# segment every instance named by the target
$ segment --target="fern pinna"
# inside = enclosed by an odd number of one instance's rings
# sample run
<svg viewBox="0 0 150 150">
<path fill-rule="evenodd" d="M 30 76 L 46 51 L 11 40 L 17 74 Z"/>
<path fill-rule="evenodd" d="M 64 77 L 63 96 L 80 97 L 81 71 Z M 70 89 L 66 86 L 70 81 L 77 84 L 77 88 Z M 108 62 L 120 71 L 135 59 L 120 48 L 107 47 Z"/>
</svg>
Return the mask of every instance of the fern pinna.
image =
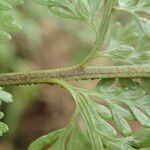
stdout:
<svg viewBox="0 0 150 150">
<path fill-rule="evenodd" d="M 150 12 L 150 0 L 60 0 L 33 0 L 37 3 L 49 8 L 51 13 L 62 18 L 76 20 L 87 24 L 95 33 L 95 41 L 89 55 L 79 64 L 75 66 L 61 69 L 39 71 L 26 73 L 6 73 L 0 75 L 0 86 L 34 84 L 56 84 L 68 90 L 74 99 L 76 104 L 76 109 L 68 124 L 63 128 L 43 136 L 32 142 L 28 149 L 29 150 L 42 150 L 49 146 L 48 150 L 132 150 L 137 149 L 150 150 L 150 64 L 150 22 L 149 18 Z M 10 33 L 19 30 L 20 26 L 15 21 L 10 12 L 12 8 L 11 5 L 22 3 L 22 1 L 6 0 L 0 0 L 0 41 L 2 42 L 11 39 Z M 101 80 L 97 84 L 94 89 L 89 90 L 75 87 L 68 82 L 70 80 L 89 80 L 91 79 L 97 79 Z M 103 57 L 109 57 L 113 62 L 113 66 L 90 66 L 90 64 L 97 56 L 100 60 Z M 137 121 L 144 127 L 137 132 L 133 132 L 130 124 L 131 121 Z M 8 102 L 12 101 L 10 94 L 1 90 L 0 91 L 0 100 Z M 8 130 L 7 126 L 0 122 L 0 134 Z M 126 21 L 122 20 L 122 17 L 127 17 Z M 2 118 L 4 114 L 0 113 L 0 118 Z M 84 126 L 81 126 L 80 122 L 84 123 Z"/>
</svg>

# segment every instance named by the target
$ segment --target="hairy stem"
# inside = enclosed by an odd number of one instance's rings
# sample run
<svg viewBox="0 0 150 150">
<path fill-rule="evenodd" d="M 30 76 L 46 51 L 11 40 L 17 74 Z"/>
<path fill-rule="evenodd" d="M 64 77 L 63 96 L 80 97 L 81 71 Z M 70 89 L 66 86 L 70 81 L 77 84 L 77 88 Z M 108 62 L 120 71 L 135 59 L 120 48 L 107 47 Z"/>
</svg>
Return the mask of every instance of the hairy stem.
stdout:
<svg viewBox="0 0 150 150">
<path fill-rule="evenodd" d="M 116 0 L 107 0 L 105 1 L 104 2 L 104 10 L 100 26 L 97 34 L 95 43 L 94 44 L 93 48 L 91 52 L 77 67 L 78 68 L 84 69 L 86 67 L 95 59 L 95 55 L 98 50 L 99 52 L 99 48 L 100 50 L 102 46 L 106 36 L 108 30 L 109 24 L 111 18 L 113 7 L 115 6 Z"/>
<path fill-rule="evenodd" d="M 37 71 L 26 73 L 8 73 L 0 74 L 0 86 L 20 85 L 33 84 L 42 84 L 50 82 L 48 81 L 54 79 L 73 80 L 86 80 L 90 79 L 109 78 L 150 78 L 150 66 L 148 65 L 146 66 L 113 66 L 95 67 L 91 67 L 87 68 L 84 70 L 76 70 L 76 68 L 72 68 L 58 69 L 41 71 Z"/>
</svg>

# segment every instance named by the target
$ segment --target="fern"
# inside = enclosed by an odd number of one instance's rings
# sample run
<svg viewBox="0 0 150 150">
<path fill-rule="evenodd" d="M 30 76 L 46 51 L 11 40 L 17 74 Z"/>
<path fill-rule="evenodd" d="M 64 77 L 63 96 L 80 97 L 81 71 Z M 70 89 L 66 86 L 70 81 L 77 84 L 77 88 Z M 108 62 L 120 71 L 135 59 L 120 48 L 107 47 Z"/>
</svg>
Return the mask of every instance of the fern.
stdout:
<svg viewBox="0 0 150 150">
<path fill-rule="evenodd" d="M 43 149 L 47 145 L 52 145 L 51 149 L 65 149 L 67 140 L 69 139 L 67 146 L 67 150 L 71 150 L 74 148 L 79 150 L 88 149 L 106 149 L 110 150 L 119 149 L 125 150 L 123 149 L 133 150 L 133 147 L 138 149 L 143 148 L 150 147 L 149 139 L 150 135 L 150 111 L 149 113 L 150 108 L 149 101 L 150 97 L 143 89 L 138 82 L 135 82 L 130 79 L 119 79 L 120 87 L 112 86 L 116 79 L 102 79 L 97 85 L 95 89 L 88 91 L 83 89 L 79 89 L 72 86 L 67 83 L 61 83 L 66 85 L 74 98 L 76 102 L 76 110 L 70 122 L 66 128 L 61 130 L 58 135 L 58 137 L 55 135 L 57 131 L 41 137 L 34 142 L 30 145 L 29 150 L 33 150 L 35 149 L 39 150 Z M 128 121 L 133 121 L 137 120 L 144 128 L 136 133 L 133 133 Z M 85 124 L 85 131 L 82 130 L 78 122 L 79 118 L 82 119 Z M 105 101 L 108 105 L 103 107 L 102 103 L 98 103 L 94 99 L 95 97 L 102 101 L 99 102 Z M 115 128 L 109 123 L 110 121 L 115 123 Z M 144 138 L 140 139 L 142 138 L 139 136 L 143 134 Z M 120 138 L 120 134 L 123 136 Z M 71 142 L 72 146 L 69 146 Z"/>
<path fill-rule="evenodd" d="M 89 91 L 82 89 L 78 89 L 74 87 L 69 87 L 70 90 L 76 102 L 76 112 L 74 115 L 70 124 L 72 129 L 68 129 L 59 134 L 58 138 L 52 139 L 49 140 L 49 134 L 40 138 L 33 142 L 29 148 L 29 150 L 35 149 L 40 150 L 44 148 L 48 144 L 52 144 L 51 150 L 65 149 L 66 141 L 70 134 L 71 134 L 69 141 L 67 145 L 67 150 L 77 149 L 79 150 L 88 149 L 115 150 L 113 149 L 131 150 L 135 148 L 141 148 L 150 147 L 149 143 L 150 135 L 150 116 L 149 112 L 150 108 L 150 101 L 149 103 L 150 95 L 146 92 L 150 89 L 146 88 L 145 91 L 141 85 L 143 81 L 138 81 L 130 79 L 119 79 L 119 87 L 112 86 L 116 79 L 102 79 L 93 90 Z M 96 56 L 106 56 L 111 58 L 117 65 L 149 64 L 150 57 L 149 48 L 150 48 L 148 34 L 144 32 L 146 27 L 146 31 L 148 30 L 146 24 L 150 21 L 143 18 L 136 13 L 142 11 L 148 13 L 148 5 L 150 5 L 150 1 L 141 1 L 137 2 L 129 1 L 122 1 L 120 0 L 116 6 L 116 10 L 120 10 L 124 9 L 133 16 L 132 22 L 124 26 L 121 22 L 112 23 L 107 49 L 103 52 L 99 52 Z M 86 22 L 92 22 L 94 16 L 100 8 L 102 1 L 96 0 L 98 1 L 89 5 L 90 1 L 73 1 L 65 0 L 61 2 L 53 1 L 40 1 L 36 0 L 36 2 L 46 5 L 50 8 L 50 11 L 59 16 L 66 18 L 75 18 L 79 20 L 86 20 Z M 134 134 L 128 122 L 131 120 L 137 120 L 145 129 L 142 130 Z M 78 124 L 78 118 L 82 116 L 84 121 L 86 130 L 84 134 Z M 102 100 L 107 103 L 107 107 L 94 101 L 94 97 Z M 116 129 L 108 123 L 109 120 L 113 121 L 116 125 Z M 145 133 L 147 134 L 146 138 L 141 140 L 140 134 L 141 135 Z M 98 25 L 94 22 L 96 29 Z M 79 137 L 80 132 L 83 138 Z M 122 138 L 118 138 L 121 133 Z M 80 12 L 75 8 L 79 8 Z M 141 35 L 141 31 L 143 31 L 142 37 Z M 133 139 L 130 142 L 129 139 Z M 81 144 L 85 142 L 85 145 Z M 94 7 L 95 5 L 99 7 Z"/>
<path fill-rule="evenodd" d="M 11 5 L 20 4 L 18 3 L 22 2 L 21 0 L 17 1 L 11 0 L 5 1 L 7 0 L 0 0 L 0 46 L 5 42 L 11 39 L 11 37 L 10 33 L 12 33 L 20 30 L 21 28 L 21 26 L 16 22 L 14 17 L 13 16 L 11 11 L 12 7 Z M 12 102 L 12 97 L 10 93 L 9 95 L 9 93 L 2 90 L 2 88 L 0 88 L 0 104 L 1 106 L 1 101 L 8 102 L 6 103 L 11 102 Z M 8 129 L 7 125 L 1 122 L 0 123 L 0 136 L 4 135 L 2 134 L 8 131 Z M 1 111 L 0 113 L 0 118 L 1 120 L 4 116 L 4 115 Z"/>
<path fill-rule="evenodd" d="M 139 28 L 143 34 L 144 35 L 148 36 L 149 38 L 150 34 L 149 29 L 150 21 L 148 19 L 144 18 L 138 14 L 140 13 L 144 13 L 149 15 L 150 13 L 150 4 L 149 6 L 150 1 L 148 0 L 143 0 L 135 1 L 137 0 L 130 1 L 132 0 L 122 1 L 122 0 L 118 3 L 120 4 L 118 9 L 128 12 L 133 18 L 137 24 Z"/>
<path fill-rule="evenodd" d="M 142 149 L 146 150 L 150 149 L 150 90 L 150 75 L 148 70 L 150 61 L 150 20 L 142 15 L 144 14 L 150 15 L 150 0 L 110 0 L 106 1 L 102 0 L 64 0 L 60 1 L 56 0 L 33 0 L 36 2 L 49 8 L 50 12 L 60 17 L 82 21 L 94 29 L 96 39 L 90 54 L 79 65 L 68 68 L 39 72 L 24 73 L 4 74 L 0 76 L 1 85 L 16 85 L 38 83 L 43 83 L 56 84 L 61 86 L 68 90 L 76 102 L 76 109 L 69 123 L 63 128 L 43 136 L 32 142 L 28 149 L 31 150 L 41 150 L 47 148 L 51 150 L 129 150 Z M 88 90 L 75 87 L 63 80 L 69 80 L 71 79 L 98 79 L 100 80 L 94 89 Z M 101 67 L 98 71 L 97 68 L 87 67 L 96 57 L 109 57 L 117 67 Z M 130 121 L 136 121 L 140 123 L 143 128 L 135 133 L 131 130 Z M 115 18 L 116 11 L 119 15 L 122 11 L 128 16 L 130 17 L 125 25 L 121 20 Z M 100 16 L 98 12 L 101 12 L 101 23 L 97 21 Z M 80 121 L 81 121 L 85 124 L 81 128 Z M 123 68 L 124 70 L 119 71 L 118 66 Z M 122 74 L 123 71 L 127 71 L 129 74 Z M 3 32 L 8 31 L 4 27 Z M 102 50 L 106 44 L 104 52 Z M 142 71 L 138 68 L 142 67 Z M 7 2 L 5 5 L 8 6 Z"/>
<path fill-rule="evenodd" d="M 127 64 L 131 65 L 138 64 L 149 64 L 150 53 L 149 48 L 150 47 L 149 38 L 148 38 L 144 35 L 145 36 L 141 36 L 139 32 L 138 34 L 138 30 L 136 24 L 132 22 L 133 23 L 130 23 L 125 26 L 121 26 L 121 24 L 117 22 L 112 28 L 110 40 L 108 46 L 108 47 L 104 53 L 102 55 L 100 52 L 100 55 L 106 56 L 111 58 L 116 64 L 123 65 Z"/>
<path fill-rule="evenodd" d="M 54 14 L 61 17 L 66 18 L 81 20 L 92 25 L 94 25 L 94 21 L 93 23 L 94 18 L 96 15 L 96 11 L 100 9 L 101 5 L 102 2 L 97 0 L 81 1 L 76 0 L 72 1 L 68 0 L 61 0 L 63 1 L 55 0 L 50 1 L 44 0 L 33 0 L 36 2 L 40 4 L 48 6 L 50 11 Z"/>
</svg>

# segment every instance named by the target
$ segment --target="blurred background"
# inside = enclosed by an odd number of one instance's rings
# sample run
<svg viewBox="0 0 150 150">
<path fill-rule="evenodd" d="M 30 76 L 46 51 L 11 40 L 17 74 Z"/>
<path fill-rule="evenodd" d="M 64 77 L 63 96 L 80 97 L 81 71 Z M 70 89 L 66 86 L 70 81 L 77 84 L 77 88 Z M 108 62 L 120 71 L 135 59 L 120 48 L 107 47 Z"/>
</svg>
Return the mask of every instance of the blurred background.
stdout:
<svg viewBox="0 0 150 150">
<path fill-rule="evenodd" d="M 49 12 L 48 8 L 39 5 L 34 3 L 30 0 L 26 0 L 23 6 L 18 6 L 15 10 L 15 15 L 19 23 L 23 27 L 22 31 L 13 35 L 13 40 L 6 44 L 5 43 L 0 45 L 0 73 L 22 71 L 22 72 L 35 70 L 50 69 L 63 67 L 68 66 L 79 63 L 89 52 L 90 48 L 92 45 L 95 37 L 92 31 L 88 27 L 83 24 L 76 21 L 64 20 L 53 15 Z M 28 146 L 33 140 L 42 135 L 63 127 L 69 120 L 75 108 L 73 100 L 69 93 L 63 89 L 56 86 L 40 85 L 34 85 L 30 86 L 22 86 L 10 87 L 4 88 L 8 91 L 13 95 L 14 102 L 10 104 L 3 104 L 1 108 L 5 114 L 4 121 L 9 127 L 10 131 L 6 133 L 4 137 L 0 139 L 0 150 L 26 150 Z M 93 85 L 95 81 L 89 82 L 91 83 L 83 82 L 83 86 L 89 87 Z M 72 83 L 78 86 L 78 82 Z"/>
</svg>

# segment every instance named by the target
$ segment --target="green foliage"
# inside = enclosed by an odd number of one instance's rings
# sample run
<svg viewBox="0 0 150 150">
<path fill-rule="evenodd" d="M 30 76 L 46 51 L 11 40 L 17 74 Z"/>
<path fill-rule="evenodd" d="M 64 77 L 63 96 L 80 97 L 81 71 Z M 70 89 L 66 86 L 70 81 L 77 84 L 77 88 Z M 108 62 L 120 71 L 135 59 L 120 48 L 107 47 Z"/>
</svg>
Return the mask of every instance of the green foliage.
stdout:
<svg viewBox="0 0 150 150">
<path fill-rule="evenodd" d="M 150 48 L 149 38 L 146 37 L 148 36 L 141 36 L 139 32 L 138 31 L 136 24 L 133 22 L 130 23 L 125 26 L 122 25 L 118 22 L 112 26 L 111 35 L 108 45 L 108 48 L 101 54 L 100 52 L 100 55 L 106 56 L 111 58 L 116 64 L 123 65 L 128 64 L 132 65 L 137 64 L 145 64 L 149 65 L 150 61 L 150 55 L 149 46 Z"/>
<path fill-rule="evenodd" d="M 55 0 L 50 1 L 48 0 L 33 0 L 36 2 L 40 4 L 48 6 L 51 12 L 54 13 L 54 14 L 64 18 L 68 18 L 82 20 L 90 21 L 91 22 L 93 20 L 94 16 L 99 9 L 100 8 L 101 0 L 92 0 L 94 1 L 88 0 L 72 0 L 74 1 L 66 0 L 61 0 L 63 1 Z"/>
<path fill-rule="evenodd" d="M 149 52 L 150 45 L 150 41 L 149 43 L 150 37 L 150 22 L 148 18 L 146 18 L 142 17 L 147 15 L 141 15 L 141 13 L 145 13 L 149 15 L 150 15 L 149 8 L 150 10 L 150 1 L 148 0 L 145 1 L 141 0 L 138 1 L 134 0 L 124 0 L 126 1 L 119 0 L 118 2 L 118 6 L 116 6 L 116 11 L 123 11 L 130 15 L 132 17 L 131 21 L 127 25 L 123 26 L 120 22 L 114 23 L 113 24 L 111 30 L 109 44 L 108 42 L 108 47 L 106 51 L 99 55 L 110 57 L 116 64 L 120 65 L 131 64 L 129 65 L 138 64 L 149 64 L 150 62 L 150 50 Z"/>
<path fill-rule="evenodd" d="M 20 30 L 21 28 L 21 27 L 15 20 L 12 14 L 12 10 L 11 12 L 12 6 L 10 5 L 18 4 L 22 2 L 22 0 L 16 0 L 18 1 L 14 0 L 16 1 L 12 0 L 0 0 L 0 42 L 2 42 L 7 41 L 11 39 L 11 37 L 10 33 L 12 33 Z"/>
<path fill-rule="evenodd" d="M 1 106 L 1 101 L 8 102 L 6 103 L 11 102 L 12 102 L 12 97 L 10 93 L 9 95 L 9 93 L 2 90 L 2 87 L 0 90 L 0 104 Z M 8 131 L 8 129 L 7 125 L 1 122 L 0 123 L 0 136 L 4 135 L 2 134 Z M 0 118 L 1 120 L 4 116 L 4 115 L 1 111 L 0 113 Z"/>
<path fill-rule="evenodd" d="M 63 128 L 43 136 L 31 143 L 28 150 L 41 150 L 47 148 L 51 150 L 128 150 L 141 149 L 139 148 L 150 149 L 150 94 L 149 88 L 150 86 L 150 82 L 149 78 L 132 79 L 128 78 L 121 78 L 115 79 L 101 79 L 93 90 L 87 90 L 75 87 L 62 80 L 57 80 L 55 83 L 67 89 L 73 97 L 76 103 L 76 110 L 69 123 L 66 127 Z M 150 29 L 150 22 L 148 18 L 142 16 L 141 12 L 148 15 L 150 14 L 150 0 L 119 0 L 115 3 L 115 0 L 110 1 L 116 4 L 112 11 L 112 16 L 114 11 L 124 11 L 126 15 L 130 15 L 131 19 L 124 25 L 120 20 L 116 20 L 112 17 L 110 21 L 105 18 L 110 11 L 109 9 L 108 2 L 101 0 L 61 0 L 63 1 L 55 0 L 33 0 L 38 3 L 47 6 L 52 13 L 63 18 L 67 18 L 80 20 L 91 26 L 96 32 L 96 41 L 93 47 L 92 58 L 99 56 L 106 56 L 112 59 L 116 65 L 150 65 Z M 8 11 L 12 8 L 10 4 L 15 5 L 18 3 L 22 3 L 22 1 L 9 1 L 5 2 L 1 0 L 0 3 L 1 12 L 0 17 L 1 22 L 0 25 L 1 42 L 11 38 L 9 33 L 16 31 L 21 28 L 14 21 L 10 12 Z M 137 121 L 143 128 L 143 129 L 134 133 L 131 128 L 130 121 Z M 11 101 L 11 96 L 6 92 L 0 90 L 0 99 L 7 102 Z M 0 135 L 8 130 L 6 125 L 0 122 Z M 97 53 L 97 49 L 104 47 L 103 43 L 107 45 L 105 51 Z M 99 12 L 103 12 L 101 24 L 97 23 L 97 18 L 100 17 Z M 2 118 L 4 114 L 0 113 L 0 118 Z M 104 34 L 107 29 L 107 34 L 101 35 L 100 33 Z M 83 124 L 81 128 L 80 124 L 81 120 Z M 108 39 L 103 42 L 107 35 Z"/>
<path fill-rule="evenodd" d="M 139 27 L 139 28 L 143 33 L 143 35 L 145 35 L 149 37 L 150 39 L 150 31 L 149 33 L 150 29 L 149 31 L 150 28 L 149 27 L 150 23 L 149 19 L 144 18 L 140 15 L 138 14 L 143 13 L 144 13 L 149 15 L 150 13 L 150 0 L 128 0 L 122 1 L 124 0 L 119 0 L 119 6 L 120 10 L 126 11 L 126 12 L 130 13 L 133 18 L 134 18 L 136 22 Z"/>
<path fill-rule="evenodd" d="M 23 87 L 17 87 L 9 88 L 10 93 L 12 94 L 15 100 L 12 104 L 8 105 L 4 105 L 0 106 L 0 110 L 2 106 L 2 110 L 4 109 L 3 114 L 4 112 L 5 116 L 2 121 L 6 123 L 9 128 L 10 128 L 11 132 L 8 133 L 10 137 L 14 137 L 14 134 L 16 137 L 16 132 L 21 121 L 22 117 L 24 113 L 27 109 L 28 108 L 36 102 L 37 101 L 35 101 L 38 96 L 38 88 L 35 86 L 25 86 Z M 41 39 L 39 39 L 40 35 L 40 28 L 38 22 L 34 19 L 29 16 L 31 15 L 32 17 L 34 15 L 29 12 L 30 15 L 26 15 L 25 16 L 26 12 L 22 11 L 21 6 L 19 7 L 15 5 L 20 4 L 22 4 L 22 2 L 11 0 L 12 1 L 9 0 L 9 4 L 13 5 L 10 7 L 12 8 L 6 11 L 11 13 L 10 14 L 14 16 L 14 21 L 18 20 L 16 21 L 22 26 L 23 30 L 20 35 L 14 36 L 17 38 L 21 36 L 21 38 L 24 37 L 29 41 L 26 45 L 26 54 L 29 48 L 30 52 L 29 56 L 30 55 L 32 55 L 33 51 L 32 50 L 37 49 L 39 42 L 40 44 Z M 28 71 L 36 67 L 32 64 L 30 64 L 30 69 L 27 62 L 23 57 L 23 55 L 18 55 L 18 51 L 15 49 L 19 47 L 16 43 L 16 38 L 15 40 L 7 41 L 1 41 L 0 44 L 0 72 L 7 72 L 24 71 Z M 23 50 L 19 49 L 19 53 L 23 53 Z M 13 6 L 17 8 L 15 11 L 12 7 Z M 20 100 L 20 95 L 22 96 Z M 12 35 L 15 33 L 11 33 Z M 31 5 L 30 2 L 29 5 Z M 25 2 L 28 4 L 26 1 Z"/>
<path fill-rule="evenodd" d="M 22 27 L 18 24 L 17 23 L 14 18 L 12 14 L 12 10 L 11 12 L 12 6 L 10 5 L 15 5 L 20 3 L 24 1 L 20 0 L 16 0 L 18 1 L 10 0 L 6 1 L 8 0 L 3 1 L 5 0 L 0 0 L 0 49 L 2 48 L 3 50 L 4 46 L 3 48 L 4 42 L 5 42 L 11 39 L 11 37 L 10 33 L 12 33 L 20 30 L 21 28 Z M 2 90 L 2 88 L 0 88 L 0 104 L 1 106 L 1 101 L 8 102 L 6 103 L 11 102 L 12 102 L 12 97 L 10 93 L 9 95 L 9 93 Z M 2 134 L 8 131 L 8 129 L 7 125 L 1 122 L 0 123 L 0 136 L 4 135 Z M 2 119 L 4 115 L 1 111 L 0 114 L 0 119 Z M 3 60 L 2 60 L 3 55 L 1 55 L 1 60 L 0 58 L 1 63 Z M 5 52 L 6 54 L 6 51 Z M 8 61 L 7 62 L 8 64 Z"/>
<path fill-rule="evenodd" d="M 51 136 L 57 133 L 56 131 L 38 139 L 30 145 L 29 150 L 35 149 L 43 149 L 46 145 L 51 145 L 51 149 L 65 149 L 67 143 L 67 149 L 80 149 L 107 150 L 133 150 L 136 148 L 150 148 L 149 142 L 150 136 L 149 127 L 150 129 L 150 110 L 149 79 L 142 79 L 138 80 L 128 79 L 101 79 L 93 90 L 89 90 L 79 89 L 65 83 L 61 83 L 70 91 L 76 102 L 76 110 L 72 120 L 76 120 L 76 125 L 78 129 L 80 129 L 85 138 L 79 138 L 78 131 L 74 128 L 68 128 L 68 125 L 59 136 L 51 139 Z M 149 28 L 149 20 L 141 16 L 138 12 L 143 12 L 149 14 L 150 5 L 150 1 L 145 1 L 141 0 L 137 1 L 125 0 L 119 0 L 116 6 L 115 11 L 122 10 L 131 15 L 132 19 L 125 25 L 117 20 L 117 22 L 113 20 L 110 27 L 111 29 L 109 33 L 109 40 L 105 42 L 108 45 L 105 51 L 94 55 L 99 56 L 106 56 L 110 58 L 118 65 L 128 65 L 141 64 L 149 65 L 150 55 L 149 47 L 150 49 Z M 59 1 L 56 0 L 52 1 L 45 0 L 43 1 L 35 0 L 35 2 L 48 6 L 51 12 L 58 16 L 65 18 L 77 19 L 87 22 L 85 23 L 92 22 L 96 14 L 101 8 L 103 1 L 94 1 L 91 5 L 89 1 L 80 1 L 76 0 L 72 1 L 67 0 Z M 144 129 L 134 134 L 128 121 L 137 121 L 142 125 Z M 79 122 L 77 118 L 80 118 L 84 123 L 84 130 L 81 130 L 79 126 L 78 127 Z M 87 148 L 85 143 L 83 148 L 81 148 L 79 143 L 84 143 L 86 138 L 89 146 Z M 95 100 L 95 98 L 100 100 L 99 104 Z M 115 128 L 110 123 L 115 122 Z M 69 126 L 74 127 L 72 121 Z M 116 86 L 116 81 L 120 85 Z M 70 142 L 65 142 L 67 138 Z M 140 137 L 144 135 L 144 139 Z M 102 105 L 105 103 L 106 106 Z"/>
<path fill-rule="evenodd" d="M 66 141 L 68 142 L 67 148 L 67 150 L 76 150 L 74 149 L 83 150 L 91 150 L 91 146 L 89 141 L 87 137 L 83 134 L 80 128 L 75 119 L 72 119 L 68 125 L 64 128 L 53 132 L 41 137 L 36 140 L 29 146 L 29 150 L 40 150 L 46 147 L 44 146 L 47 145 L 51 145 L 51 150 L 56 150 L 60 149 L 65 150 L 66 144 L 65 145 Z M 70 137 L 69 141 L 67 141 L 68 136 L 69 137 L 70 135 Z M 78 140 L 81 139 L 83 140 Z"/>
<path fill-rule="evenodd" d="M 8 94 L 10 93 L 3 91 L 1 88 L 0 90 L 0 104 L 1 102 L 1 101 L 8 102 L 12 102 L 12 98 L 11 94 Z"/>
<path fill-rule="evenodd" d="M 118 87 L 115 86 L 115 79 L 102 79 L 97 85 L 95 89 L 91 90 L 86 90 L 73 87 L 67 83 L 63 82 L 64 85 L 66 85 L 74 98 L 76 102 L 76 110 L 74 114 L 70 123 L 64 129 L 58 130 L 59 136 L 56 135 L 57 131 L 51 133 L 38 139 L 30 145 L 29 150 L 35 149 L 40 150 L 46 146 L 51 144 L 51 149 L 65 149 L 66 139 L 70 139 L 67 145 L 68 150 L 75 148 L 81 150 L 91 149 L 91 147 L 97 147 L 108 150 L 121 149 L 133 150 L 133 147 L 140 148 L 145 148 L 150 147 L 149 143 L 150 131 L 150 115 L 148 110 L 150 110 L 150 101 L 149 103 L 150 96 L 143 89 L 139 83 L 133 80 L 129 79 L 119 79 L 120 86 Z M 144 128 L 144 129 L 136 133 L 132 132 L 129 121 L 135 121 L 135 120 L 139 122 Z M 83 121 L 85 125 L 83 131 L 79 126 L 79 119 Z M 70 149 L 70 141 L 78 143 L 72 145 Z M 87 143 L 81 148 L 79 143 L 86 143 Z M 114 122 L 116 126 L 115 125 L 115 129 L 110 123 Z M 103 106 L 103 102 L 105 102 L 107 106 Z M 81 133 L 82 138 L 77 134 Z M 97 103 L 98 98 L 101 103 Z M 96 143 L 92 140 L 96 138 Z M 120 133 L 123 136 L 120 139 Z M 144 138 L 140 138 L 143 134 Z M 79 128 L 79 131 L 75 130 Z M 95 98 L 97 99 L 95 102 Z"/>
<path fill-rule="evenodd" d="M 49 10 L 54 14 L 60 17 L 65 18 L 73 19 L 82 21 L 89 25 L 95 30 L 97 30 L 96 20 L 98 12 L 101 8 L 102 4 L 103 6 L 103 1 L 101 0 L 60 0 L 62 1 L 56 0 L 51 0 L 53 1 L 45 0 L 33 0 L 36 2 L 42 5 L 48 6 Z"/>
</svg>

